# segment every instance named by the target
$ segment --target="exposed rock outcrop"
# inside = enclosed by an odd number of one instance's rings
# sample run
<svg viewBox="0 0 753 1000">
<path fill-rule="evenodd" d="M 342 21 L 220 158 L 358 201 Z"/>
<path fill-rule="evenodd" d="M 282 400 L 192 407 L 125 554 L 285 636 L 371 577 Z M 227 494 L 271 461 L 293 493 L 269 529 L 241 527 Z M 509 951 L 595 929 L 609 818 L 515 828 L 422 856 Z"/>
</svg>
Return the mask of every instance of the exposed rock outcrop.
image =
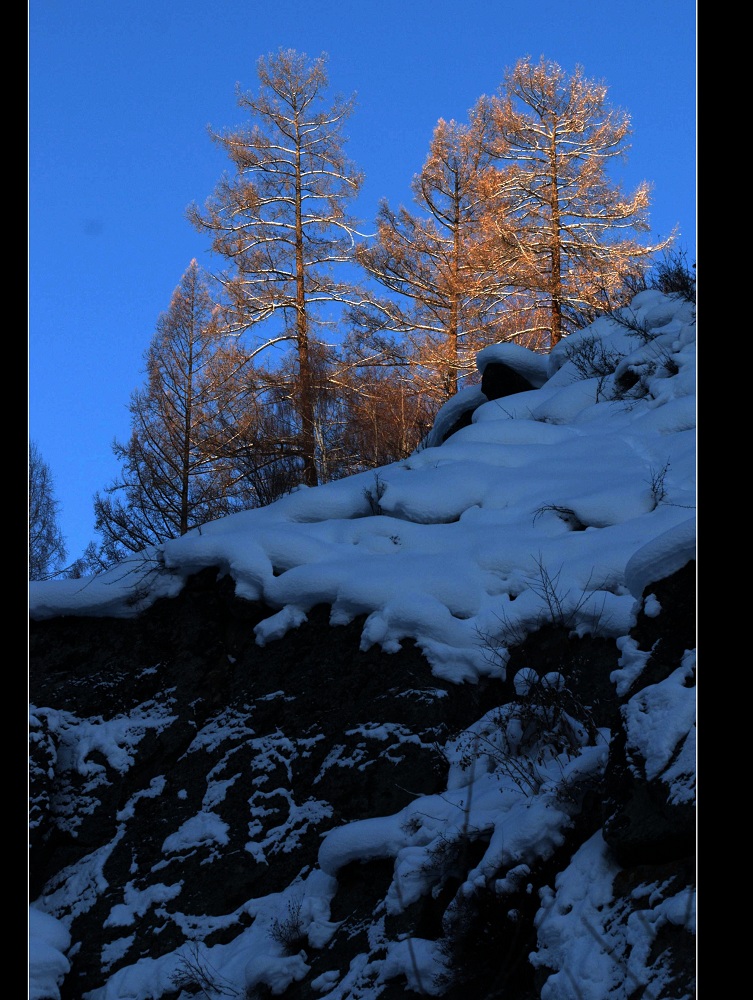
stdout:
<svg viewBox="0 0 753 1000">
<path fill-rule="evenodd" d="M 439 681 L 413 644 L 394 654 L 359 649 L 360 622 L 332 628 L 326 608 L 315 609 L 301 626 L 262 648 L 254 643 L 253 627 L 269 610 L 235 596 L 230 581 L 208 570 L 191 579 L 178 598 L 162 600 L 134 619 L 55 618 L 31 623 L 31 894 L 66 921 L 74 943 L 61 997 L 70 1000 L 95 994 L 119 968 L 167 954 L 193 938 L 199 914 L 213 927 L 201 946 L 230 941 L 254 920 L 249 902 L 280 893 L 315 866 L 322 833 L 344 823 L 396 813 L 417 797 L 442 793 L 447 775 L 440 747 L 489 711 L 515 698 L 511 682 L 489 679 L 472 686 Z M 512 651 L 508 678 L 520 663 L 544 673 L 559 671 L 598 724 L 613 732 L 605 776 L 579 799 L 565 841 L 547 859 L 532 860 L 519 886 L 502 895 L 483 893 L 455 912 L 450 935 L 446 915 L 463 877 L 483 851 L 483 840 L 466 844 L 466 856 L 446 857 L 439 890 L 381 921 L 386 940 L 410 934 L 443 942 L 451 973 L 431 990 L 453 998 L 509 996 L 536 999 L 551 969 L 528 961 L 536 950 L 539 889 L 551 886 L 584 843 L 601 831 L 616 869 L 610 919 L 626 924 L 635 912 L 657 910 L 655 884 L 674 896 L 694 883 L 694 813 L 688 803 L 671 803 L 660 776 L 644 775 L 619 709 L 644 686 L 665 682 L 694 643 L 695 565 L 691 564 L 650 589 L 661 614 L 640 614 L 631 638 L 646 664 L 620 699 L 610 678 L 621 658 L 613 639 L 578 638 L 548 627 Z M 392 859 L 377 859 L 340 870 L 329 919 L 337 927 L 323 948 L 306 947 L 307 974 L 284 990 L 285 997 L 318 997 L 311 984 L 330 969 L 344 974 L 358 954 L 378 955 L 372 932 L 392 879 Z M 664 969 L 673 989 L 660 996 L 692 995 L 694 937 L 664 920 L 650 960 Z M 161 996 L 190 996 L 191 968 Z M 388 999 L 406 994 L 406 978 L 398 975 L 378 993 Z M 115 726 L 118 738 L 104 737 Z"/>
</svg>

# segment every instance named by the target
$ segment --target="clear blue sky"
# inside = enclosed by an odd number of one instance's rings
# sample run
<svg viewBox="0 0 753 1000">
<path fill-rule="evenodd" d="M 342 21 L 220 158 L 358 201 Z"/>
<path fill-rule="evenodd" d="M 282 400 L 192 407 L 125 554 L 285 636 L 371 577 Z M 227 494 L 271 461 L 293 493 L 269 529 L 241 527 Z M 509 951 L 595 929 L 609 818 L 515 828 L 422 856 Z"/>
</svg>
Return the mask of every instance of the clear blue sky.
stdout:
<svg viewBox="0 0 753 1000">
<path fill-rule="evenodd" d="M 627 163 L 618 179 L 629 191 L 645 179 L 654 185 L 650 215 L 654 237 L 666 237 L 676 225 L 681 229 L 678 246 L 696 260 L 696 8 L 690 0 L 543 0 L 535 5 L 505 0 L 319 0 L 184 2 L 124 0 L 30 0 L 29 13 L 29 231 L 28 430 L 51 469 L 70 561 L 79 556 L 94 536 L 92 498 L 120 472 L 110 443 L 129 437 L 129 394 L 143 384 L 143 357 L 159 317 L 192 257 L 208 265 L 208 241 L 185 221 L 189 202 L 203 203 L 229 163 L 207 136 L 207 125 L 222 129 L 244 121 L 235 99 L 235 85 L 255 92 L 257 59 L 283 46 L 315 57 L 326 51 L 331 92 L 358 95 L 347 152 L 367 176 L 355 213 L 372 222 L 380 199 L 410 204 L 410 179 L 422 166 L 438 118 L 463 120 L 480 95 L 496 92 L 506 69 L 525 55 L 552 59 L 568 73 L 581 64 L 587 77 L 605 81 L 610 103 L 631 115 L 633 134 Z"/>
</svg>

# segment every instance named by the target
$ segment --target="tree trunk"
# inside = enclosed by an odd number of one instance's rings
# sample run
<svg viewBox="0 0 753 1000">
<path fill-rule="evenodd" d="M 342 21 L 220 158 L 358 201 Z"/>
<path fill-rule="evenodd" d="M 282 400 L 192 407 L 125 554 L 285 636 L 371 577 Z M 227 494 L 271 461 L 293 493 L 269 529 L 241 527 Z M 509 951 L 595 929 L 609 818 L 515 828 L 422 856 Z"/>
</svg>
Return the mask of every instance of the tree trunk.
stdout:
<svg viewBox="0 0 753 1000">
<path fill-rule="evenodd" d="M 318 478 L 315 454 L 315 439 L 314 426 L 315 418 L 311 363 L 309 351 L 305 290 L 305 271 L 303 245 L 301 145 L 299 140 L 296 147 L 295 240 L 296 270 L 296 323 L 300 386 L 299 391 L 299 413 L 301 421 L 301 439 L 304 483 L 309 486 L 317 486 Z"/>
</svg>

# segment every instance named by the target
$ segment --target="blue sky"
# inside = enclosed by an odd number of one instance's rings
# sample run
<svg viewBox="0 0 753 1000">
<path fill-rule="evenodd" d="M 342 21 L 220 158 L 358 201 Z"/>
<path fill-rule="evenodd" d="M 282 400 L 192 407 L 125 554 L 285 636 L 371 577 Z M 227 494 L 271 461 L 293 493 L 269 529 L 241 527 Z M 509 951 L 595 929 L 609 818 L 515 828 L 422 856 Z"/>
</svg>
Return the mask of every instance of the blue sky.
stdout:
<svg viewBox="0 0 753 1000">
<path fill-rule="evenodd" d="M 145 4 L 139 0 L 32 0 L 28 6 L 29 228 L 28 430 L 51 469 L 70 560 L 75 559 L 94 536 L 92 498 L 120 472 L 110 445 L 129 436 L 129 394 L 143 384 L 143 357 L 159 317 L 192 257 L 208 265 L 208 241 L 185 221 L 186 206 L 204 201 L 229 163 L 207 136 L 207 124 L 221 129 L 241 123 L 234 87 L 255 91 L 257 59 L 284 46 L 315 56 L 327 52 L 331 93 L 357 94 L 356 112 L 350 122 L 348 153 L 367 176 L 355 213 L 372 222 L 381 197 L 393 204 L 410 203 L 410 180 L 423 163 L 438 118 L 463 120 L 480 95 L 496 91 L 507 68 L 526 55 L 551 59 L 569 73 L 580 63 L 587 76 L 607 83 L 609 102 L 630 114 L 634 134 L 628 160 L 618 178 L 629 191 L 644 179 L 654 185 L 651 220 L 655 238 L 680 227 L 679 247 L 696 260 L 696 9 L 688 0 L 545 0 L 535 5 L 490 0 L 383 0 L 379 2 L 282 0 L 265 4 L 244 0 Z"/>
</svg>

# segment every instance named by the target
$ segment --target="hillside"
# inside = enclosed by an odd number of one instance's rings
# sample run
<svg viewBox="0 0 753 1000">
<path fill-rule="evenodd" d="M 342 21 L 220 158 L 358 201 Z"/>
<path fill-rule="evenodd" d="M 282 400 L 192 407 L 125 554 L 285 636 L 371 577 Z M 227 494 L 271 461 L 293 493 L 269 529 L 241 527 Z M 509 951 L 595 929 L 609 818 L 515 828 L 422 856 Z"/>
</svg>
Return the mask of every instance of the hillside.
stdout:
<svg viewBox="0 0 753 1000">
<path fill-rule="evenodd" d="M 481 386 L 463 390 L 440 414 L 424 446 L 403 462 L 289 495 L 274 504 L 214 522 L 91 579 L 30 584 L 30 997 L 34 1000 L 139 1000 L 282 996 L 296 1000 L 388 1000 L 408 994 L 526 1000 L 678 1000 L 695 995 L 695 308 L 683 299 L 645 290 L 625 309 L 565 339 L 546 357 L 506 343 L 478 355 Z"/>
</svg>

